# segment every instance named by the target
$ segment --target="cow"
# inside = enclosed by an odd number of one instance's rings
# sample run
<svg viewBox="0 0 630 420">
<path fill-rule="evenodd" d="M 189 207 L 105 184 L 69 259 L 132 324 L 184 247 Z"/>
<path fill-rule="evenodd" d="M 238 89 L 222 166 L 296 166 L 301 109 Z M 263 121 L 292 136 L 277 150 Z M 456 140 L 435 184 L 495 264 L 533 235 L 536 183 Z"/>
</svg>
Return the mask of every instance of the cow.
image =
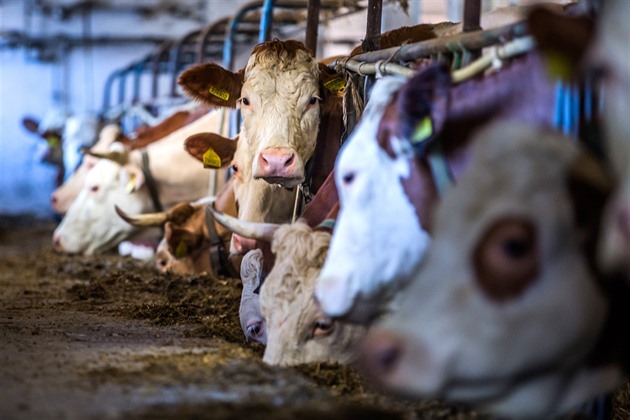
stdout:
<svg viewBox="0 0 630 420">
<path fill-rule="evenodd" d="M 96 140 L 101 123 L 97 117 L 90 115 L 72 115 L 64 110 L 55 108 L 47 112 L 43 119 L 39 121 L 31 117 L 24 117 L 22 121 L 23 127 L 47 142 L 42 153 L 41 161 L 57 166 L 56 186 L 61 185 L 75 170 L 81 162 L 81 149 L 92 146 Z"/>
<path fill-rule="evenodd" d="M 196 120 L 209 111 L 203 107 L 190 111 L 178 111 L 166 118 L 155 126 L 141 128 L 128 136 L 123 135 L 118 124 L 110 123 L 101 129 L 98 141 L 90 150 L 100 153 L 106 151 L 107 147 L 115 140 L 127 145 L 132 149 L 140 149 L 168 135 L 174 131 Z M 60 215 L 64 215 L 78 194 L 85 180 L 85 175 L 94 165 L 98 158 L 85 154 L 81 165 L 51 194 L 51 204 L 55 212 Z"/>
<path fill-rule="evenodd" d="M 158 205 L 169 207 L 184 201 L 193 201 L 207 195 L 214 186 L 214 173 L 205 172 L 182 147 L 184 140 L 192 134 L 209 128 L 217 126 L 217 112 L 212 112 L 141 150 L 130 150 L 120 143 L 113 143 L 107 155 L 99 155 L 109 159 L 101 159 L 87 175 L 84 186 L 53 235 L 53 246 L 57 251 L 74 254 L 79 253 L 89 255 L 106 251 L 137 232 L 137 228 L 130 225 L 117 216 L 114 209 L 115 204 L 129 214 L 149 212 Z M 149 184 L 155 184 L 157 191 L 151 193 Z M 143 160 L 148 162 L 148 169 L 143 170 Z"/>
<path fill-rule="evenodd" d="M 316 285 L 315 294 L 324 312 L 333 317 L 340 317 L 353 322 L 367 323 L 396 304 L 393 298 L 408 281 L 412 272 L 418 267 L 430 242 L 431 214 L 438 201 L 440 192 L 460 176 L 467 163 L 472 130 L 495 118 L 507 118 L 546 127 L 552 127 L 555 104 L 553 80 L 548 77 L 538 54 L 531 53 L 512 61 L 497 72 L 452 87 L 448 69 L 443 66 L 432 66 L 422 69 L 406 83 L 401 79 L 387 77 L 376 82 L 364 116 L 340 153 L 335 166 L 335 176 L 340 198 L 341 209 L 328 256 Z"/>
<path fill-rule="evenodd" d="M 297 189 L 302 183 L 312 194 L 316 192 L 331 169 L 338 149 L 341 129 L 341 103 L 336 93 L 324 87 L 327 80 L 336 77 L 327 67 L 319 64 L 308 49 L 301 42 L 272 40 L 258 45 L 254 49 L 245 68 L 237 72 L 228 71 L 213 63 L 192 66 L 181 74 L 179 82 L 187 94 L 209 106 L 234 107 L 239 103 L 243 119 L 236 148 L 226 155 L 221 144 L 227 140 L 213 133 L 200 133 L 186 141 L 189 152 L 201 160 L 209 167 L 231 166 L 235 176 L 234 187 L 238 208 L 238 217 L 243 220 L 266 222 L 288 222 L 292 216 Z M 231 252 L 244 254 L 256 245 L 252 242 L 233 234 Z M 311 170 L 305 171 L 308 162 Z"/>
<path fill-rule="evenodd" d="M 207 273 L 237 275 L 237 271 L 227 254 L 231 237 L 231 233 L 213 219 L 212 213 L 207 212 L 207 206 L 212 202 L 219 211 L 232 215 L 236 215 L 236 209 L 232 185 L 232 180 L 228 181 L 215 197 L 205 197 L 192 203 L 180 203 L 165 212 L 136 215 L 128 215 L 118 208 L 116 210 L 119 216 L 132 225 L 140 228 L 155 227 L 163 227 L 164 235 L 157 248 L 155 258 L 156 268 L 159 272 L 170 272 L 178 274 L 190 274 Z"/>
<path fill-rule="evenodd" d="M 630 340 L 627 333 L 630 322 L 630 295 L 627 283 L 602 277 L 594 262 L 595 244 L 601 212 L 613 184 L 601 165 L 569 139 L 551 131 L 511 121 L 501 121 L 484 128 L 474 137 L 469 166 L 456 185 L 446 192 L 435 214 L 432 230 L 432 242 L 423 263 L 406 289 L 399 309 L 370 330 L 361 348 L 361 358 L 366 373 L 391 390 L 413 397 L 437 397 L 479 405 L 497 416 L 540 418 L 568 412 L 594 397 L 612 390 L 623 380 L 623 371 L 629 368 Z"/>
</svg>

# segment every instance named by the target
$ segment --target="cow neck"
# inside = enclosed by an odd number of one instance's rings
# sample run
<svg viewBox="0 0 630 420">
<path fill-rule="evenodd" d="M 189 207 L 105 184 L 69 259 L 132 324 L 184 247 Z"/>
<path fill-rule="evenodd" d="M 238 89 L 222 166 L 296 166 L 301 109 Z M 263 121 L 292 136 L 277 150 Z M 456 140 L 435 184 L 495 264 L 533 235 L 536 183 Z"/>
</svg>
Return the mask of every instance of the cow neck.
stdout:
<svg viewBox="0 0 630 420">
<path fill-rule="evenodd" d="M 155 212 L 163 212 L 163 207 L 159 198 L 159 194 L 157 188 L 155 180 L 150 170 L 149 161 L 149 157 L 146 148 L 141 149 L 142 170 L 145 178 L 145 182 L 147 186 L 154 208 Z"/>
</svg>

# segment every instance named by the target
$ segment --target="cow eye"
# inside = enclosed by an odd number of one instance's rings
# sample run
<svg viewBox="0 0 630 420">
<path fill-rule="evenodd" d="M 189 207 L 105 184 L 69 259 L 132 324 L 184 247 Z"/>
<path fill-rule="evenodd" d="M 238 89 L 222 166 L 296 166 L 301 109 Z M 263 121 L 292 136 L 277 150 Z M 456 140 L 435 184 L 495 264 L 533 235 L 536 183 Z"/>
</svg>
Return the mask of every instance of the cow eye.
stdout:
<svg viewBox="0 0 630 420">
<path fill-rule="evenodd" d="M 329 335 L 333 330 L 334 325 L 332 320 L 329 318 L 321 318 L 316 321 L 313 325 L 313 329 L 312 334 L 314 337 L 321 336 Z"/>
<path fill-rule="evenodd" d="M 492 298 L 500 301 L 518 296 L 530 284 L 536 279 L 539 269 L 539 265 L 536 228 L 532 222 L 523 218 L 511 217 L 501 219 L 495 222 L 488 228 L 475 249 L 473 256 L 476 278 L 484 292 Z"/>
<path fill-rule="evenodd" d="M 248 106 L 250 105 L 250 102 L 248 98 L 247 97 L 243 97 L 241 100 L 243 105 Z"/>
<path fill-rule="evenodd" d="M 235 173 L 239 172 L 238 171 L 238 169 L 237 164 L 236 166 L 235 164 L 231 166 L 232 171 Z"/>
<path fill-rule="evenodd" d="M 98 192 L 99 188 L 99 186 L 98 185 L 94 185 L 90 187 L 90 191 L 94 193 Z"/>
<path fill-rule="evenodd" d="M 309 105 L 315 105 L 317 103 L 318 99 L 317 97 L 312 97 L 309 101 Z"/>
</svg>

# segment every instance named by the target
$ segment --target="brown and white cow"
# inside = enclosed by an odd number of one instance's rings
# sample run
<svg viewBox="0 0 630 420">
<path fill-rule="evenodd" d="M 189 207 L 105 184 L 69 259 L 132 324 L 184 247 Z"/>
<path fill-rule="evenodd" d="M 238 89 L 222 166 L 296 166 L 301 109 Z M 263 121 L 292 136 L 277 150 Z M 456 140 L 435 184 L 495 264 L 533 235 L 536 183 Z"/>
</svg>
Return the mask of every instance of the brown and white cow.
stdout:
<svg viewBox="0 0 630 420">
<path fill-rule="evenodd" d="M 157 270 L 161 272 L 170 272 L 178 274 L 215 273 L 226 273 L 234 275 L 236 271 L 228 257 L 227 253 L 231 237 L 231 233 L 213 219 L 212 214 L 207 211 L 207 205 L 212 204 L 220 211 L 230 215 L 236 215 L 236 209 L 231 179 L 215 197 L 205 197 L 192 203 L 180 203 L 165 212 L 137 215 L 127 215 L 121 210 L 117 208 L 117 213 L 126 221 L 134 226 L 143 228 L 152 227 L 163 227 L 164 235 L 156 250 L 155 261 Z"/>
<path fill-rule="evenodd" d="M 323 87 L 324 82 L 334 76 L 325 66 L 319 64 L 308 49 L 300 42 L 274 40 L 259 45 L 254 49 L 245 69 L 237 72 L 231 72 L 211 63 L 191 67 L 180 76 L 180 83 L 189 95 L 211 106 L 234 107 L 239 103 L 243 119 L 236 149 L 230 154 L 224 154 L 224 138 L 210 133 L 200 133 L 187 141 L 188 150 L 208 167 L 224 167 L 231 163 L 235 176 L 234 186 L 238 209 L 238 217 L 242 220 L 279 223 L 289 221 L 293 211 L 297 186 L 310 178 L 310 190 L 315 193 L 331 169 L 339 144 L 341 124 L 340 101 L 336 94 Z M 252 242 L 233 234 L 232 252 L 244 253 L 255 246 Z M 312 173 L 305 172 L 306 163 L 312 160 L 313 169 Z"/>
<path fill-rule="evenodd" d="M 108 124 L 100 131 L 97 143 L 90 150 L 99 153 L 105 152 L 114 141 L 118 141 L 129 146 L 132 150 L 143 148 L 194 121 L 207 113 L 207 108 L 199 107 L 192 111 L 179 111 L 168 117 L 155 126 L 141 128 L 129 136 L 123 136 L 120 131 L 120 127 L 116 124 Z M 99 159 L 88 154 L 83 157 L 82 164 L 51 194 L 51 205 L 57 214 L 64 215 L 78 194 L 84 183 L 86 174 Z"/>
<path fill-rule="evenodd" d="M 451 87 L 448 69 L 436 65 L 422 70 L 409 80 L 389 77 L 377 81 L 364 116 L 342 150 L 336 163 L 335 174 L 340 197 L 341 209 L 328 257 L 316 286 L 316 296 L 325 313 L 357 322 L 366 322 L 389 309 L 392 299 L 407 282 L 420 263 L 430 242 L 431 214 L 439 198 L 439 190 L 447 188 L 449 183 L 458 178 L 467 163 L 472 130 L 495 118 L 504 118 L 549 127 L 553 124 L 554 96 L 553 81 L 547 77 L 544 67 L 536 53 L 512 61 L 496 73 Z"/>
<path fill-rule="evenodd" d="M 53 245 L 58 252 L 92 254 L 103 252 L 113 247 L 123 240 L 139 232 L 136 228 L 123 221 L 115 212 L 114 206 L 117 205 L 129 214 L 145 213 L 154 209 L 143 165 L 143 149 L 148 159 L 148 167 L 157 188 L 157 195 L 163 207 L 170 207 L 182 201 L 193 201 L 205 196 L 215 185 L 214 178 L 216 174 L 204 170 L 183 148 L 183 141 L 194 133 L 217 127 L 218 112 L 214 111 L 141 150 L 130 150 L 120 143 L 114 143 L 108 152 L 109 159 L 102 159 L 89 171 L 82 189 L 53 235 Z"/>
<path fill-rule="evenodd" d="M 620 384 L 629 359 L 630 294 L 624 282 L 610 283 L 598 275 L 594 262 L 595 243 L 601 213 L 612 184 L 602 168 L 570 140 L 550 131 L 512 122 L 500 122 L 484 129 L 475 136 L 470 164 L 465 174 L 441 201 L 434 219 L 431 245 L 422 265 L 405 292 L 399 310 L 372 328 L 361 350 L 367 373 L 392 390 L 414 397 L 437 397 L 479 405 L 499 416 L 541 418 L 569 411 Z"/>
</svg>

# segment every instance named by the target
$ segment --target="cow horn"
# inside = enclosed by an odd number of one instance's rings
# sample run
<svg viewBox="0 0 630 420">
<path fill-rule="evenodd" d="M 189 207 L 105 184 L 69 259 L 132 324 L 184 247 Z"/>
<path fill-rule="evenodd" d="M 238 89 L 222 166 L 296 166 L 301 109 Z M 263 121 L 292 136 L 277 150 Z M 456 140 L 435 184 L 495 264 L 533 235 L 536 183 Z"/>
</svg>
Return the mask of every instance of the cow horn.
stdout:
<svg viewBox="0 0 630 420">
<path fill-rule="evenodd" d="M 167 221 L 167 216 L 166 212 L 154 213 L 143 214 L 135 215 L 129 215 L 123 211 L 117 206 L 115 204 L 115 210 L 120 217 L 128 223 L 134 226 L 139 227 L 152 227 L 163 226 Z"/>
<path fill-rule="evenodd" d="M 111 160 L 121 165 L 127 164 L 127 154 L 123 152 L 118 151 L 98 152 L 93 151 L 89 149 L 83 149 L 84 153 L 98 158 Z"/>
<path fill-rule="evenodd" d="M 213 202 L 208 208 L 214 216 L 215 220 L 225 227 L 227 229 L 243 237 L 265 241 L 271 243 L 274 234 L 281 224 L 253 222 L 244 221 L 220 212 L 215 208 Z"/>
</svg>

